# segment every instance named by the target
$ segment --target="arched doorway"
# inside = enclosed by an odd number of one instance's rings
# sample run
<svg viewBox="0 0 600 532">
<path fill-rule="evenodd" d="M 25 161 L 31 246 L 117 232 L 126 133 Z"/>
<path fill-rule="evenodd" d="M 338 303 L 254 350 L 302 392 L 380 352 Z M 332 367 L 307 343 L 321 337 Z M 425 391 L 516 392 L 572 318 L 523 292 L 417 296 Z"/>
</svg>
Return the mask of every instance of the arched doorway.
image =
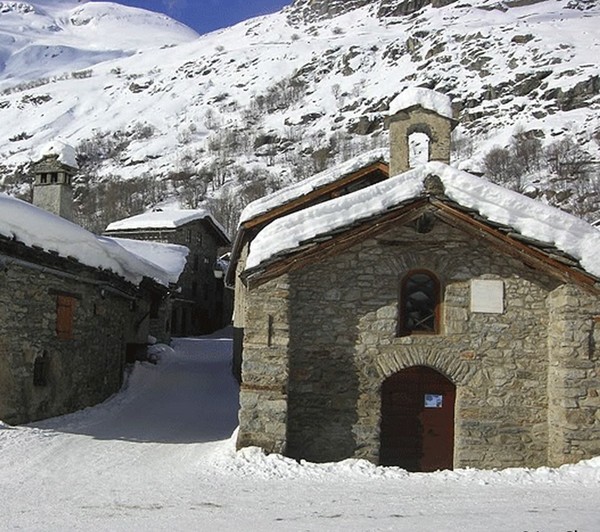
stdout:
<svg viewBox="0 0 600 532">
<path fill-rule="evenodd" d="M 456 389 L 453 383 L 437 371 L 424 366 L 417 366 L 402 370 L 386 379 L 382 385 L 381 408 L 380 464 L 398 466 L 410 471 L 434 471 L 440 469 L 453 469 L 454 435 L 454 409 Z"/>
</svg>

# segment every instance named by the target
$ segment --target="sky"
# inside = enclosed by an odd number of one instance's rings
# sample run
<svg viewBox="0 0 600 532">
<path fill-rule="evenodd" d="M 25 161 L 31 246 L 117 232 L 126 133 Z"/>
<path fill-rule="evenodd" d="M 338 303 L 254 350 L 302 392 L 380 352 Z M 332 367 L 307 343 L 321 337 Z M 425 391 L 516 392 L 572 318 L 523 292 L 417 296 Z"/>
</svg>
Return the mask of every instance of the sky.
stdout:
<svg viewBox="0 0 600 532">
<path fill-rule="evenodd" d="M 173 18 L 189 26 L 201 34 L 232 25 L 246 19 L 275 12 L 292 3 L 292 0 L 112 0 L 113 2 L 167 14 Z"/>
</svg>

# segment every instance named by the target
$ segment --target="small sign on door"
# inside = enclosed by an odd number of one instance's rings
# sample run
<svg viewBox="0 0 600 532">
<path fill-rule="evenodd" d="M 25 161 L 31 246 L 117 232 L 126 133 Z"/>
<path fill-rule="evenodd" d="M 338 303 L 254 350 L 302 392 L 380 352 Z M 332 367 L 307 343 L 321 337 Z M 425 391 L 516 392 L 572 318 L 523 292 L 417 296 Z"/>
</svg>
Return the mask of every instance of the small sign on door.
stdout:
<svg viewBox="0 0 600 532">
<path fill-rule="evenodd" d="M 425 394 L 424 399 L 424 408 L 442 408 L 443 404 L 443 395 L 433 394 Z"/>
</svg>

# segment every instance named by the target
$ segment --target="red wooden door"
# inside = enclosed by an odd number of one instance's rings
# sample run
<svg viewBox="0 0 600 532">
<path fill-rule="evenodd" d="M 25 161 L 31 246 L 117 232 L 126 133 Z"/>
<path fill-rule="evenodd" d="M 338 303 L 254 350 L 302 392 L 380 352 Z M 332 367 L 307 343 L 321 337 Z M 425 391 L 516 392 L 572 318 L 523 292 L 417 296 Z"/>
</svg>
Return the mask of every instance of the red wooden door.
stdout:
<svg viewBox="0 0 600 532">
<path fill-rule="evenodd" d="M 380 465 L 395 465 L 411 471 L 434 471 L 440 469 L 453 469 L 454 419 L 455 386 L 445 377 L 433 369 L 421 365 L 403 370 L 391 376 L 383 383 L 382 390 L 380 460 Z"/>
</svg>

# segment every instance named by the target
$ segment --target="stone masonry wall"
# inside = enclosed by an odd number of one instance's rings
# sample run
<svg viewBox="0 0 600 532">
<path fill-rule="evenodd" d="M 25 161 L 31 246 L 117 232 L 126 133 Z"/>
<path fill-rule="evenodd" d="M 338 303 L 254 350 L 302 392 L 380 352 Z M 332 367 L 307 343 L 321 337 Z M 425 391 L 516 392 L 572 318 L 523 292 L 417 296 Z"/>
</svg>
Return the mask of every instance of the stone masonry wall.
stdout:
<svg viewBox="0 0 600 532">
<path fill-rule="evenodd" d="M 130 303 L 107 288 L 101 290 L 99 286 L 12 264 L 0 272 L 0 419 L 8 423 L 22 423 L 67 413 L 100 402 L 119 389 L 122 381 L 125 345 L 132 335 L 133 322 L 137 321 L 137 312 L 131 308 Z M 56 332 L 57 312 L 57 293 L 75 295 L 73 339 L 59 340 Z M 34 385 L 34 362 L 46 352 L 46 385 Z M 144 315 L 147 309 L 137 309 Z"/>
<path fill-rule="evenodd" d="M 249 343 L 245 344 L 244 376 L 252 374 L 252 382 L 283 382 L 287 363 L 289 367 L 286 450 L 289 456 L 317 461 L 340 460 L 351 456 L 378 462 L 381 385 L 386 378 L 406 367 L 424 365 L 438 370 L 456 384 L 454 467 L 483 467 L 538 466 L 548 463 L 548 338 L 549 316 L 546 300 L 558 283 L 439 221 L 429 234 L 420 234 L 410 227 L 400 227 L 374 239 L 368 240 L 337 256 L 289 274 L 289 293 L 277 294 L 278 279 L 250 292 L 246 326 Z M 440 335 L 396 336 L 399 280 L 411 269 L 429 269 L 439 277 L 443 294 Z M 504 282 L 504 312 L 500 314 L 473 313 L 470 309 L 470 279 L 492 279 Z M 269 311 L 282 332 L 289 326 L 289 342 L 287 357 L 284 338 L 274 357 L 261 358 L 267 351 L 264 344 L 266 322 Z M 272 450 L 270 428 L 264 423 L 262 438 Z M 250 405 L 246 397 L 240 424 L 243 431 Z M 260 411 L 263 397 L 258 393 L 253 404 Z M 281 305 L 276 313 L 264 305 Z M 284 311 L 289 296 L 289 315 Z M 588 402 L 596 400 L 593 395 L 586 395 Z"/>
<path fill-rule="evenodd" d="M 240 390 L 240 409 L 239 413 L 240 425 L 237 444 L 239 448 L 252 445 L 261 447 L 269 452 L 285 453 L 287 419 L 287 398 L 288 364 L 287 354 L 289 333 L 288 324 L 288 297 L 289 291 L 287 276 L 283 276 L 247 293 L 248 312 L 244 334 L 244 353 L 242 366 L 243 380 Z"/>
<path fill-rule="evenodd" d="M 549 463 L 554 466 L 600 455 L 600 320 L 600 305 L 597 298 L 572 285 L 566 285 L 554 291 L 548 302 L 550 318 L 549 335 L 549 349 L 550 357 L 548 381 L 549 409 L 548 421 L 550 432 Z"/>
</svg>

